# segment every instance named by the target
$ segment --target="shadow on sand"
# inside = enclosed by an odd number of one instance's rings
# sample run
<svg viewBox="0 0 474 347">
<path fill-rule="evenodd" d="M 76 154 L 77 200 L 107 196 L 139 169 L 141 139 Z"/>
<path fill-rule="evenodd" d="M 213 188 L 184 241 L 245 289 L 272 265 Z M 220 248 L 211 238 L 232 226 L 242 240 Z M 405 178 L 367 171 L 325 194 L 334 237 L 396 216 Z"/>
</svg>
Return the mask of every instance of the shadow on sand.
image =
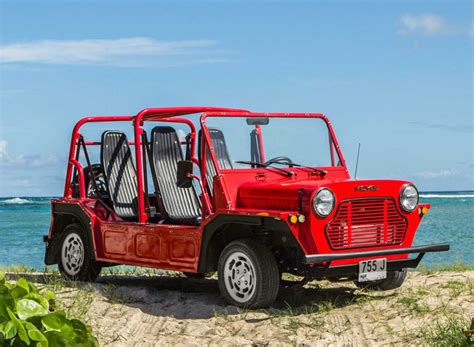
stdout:
<svg viewBox="0 0 474 347">
<path fill-rule="evenodd" d="M 181 277 L 108 275 L 99 277 L 95 283 L 73 282 L 64 282 L 58 274 L 15 274 L 7 274 L 13 280 L 22 277 L 36 283 L 50 284 L 62 280 L 61 286 L 72 288 L 87 289 L 96 289 L 110 304 L 118 304 L 138 308 L 147 314 L 158 316 L 172 316 L 178 319 L 206 319 L 220 315 L 224 316 L 240 314 L 245 314 L 246 310 L 227 304 L 219 293 L 217 279 L 196 279 Z M 318 286 L 318 282 L 311 282 L 303 286 L 281 286 L 277 300 L 270 308 L 256 311 L 267 313 L 269 317 L 279 315 L 289 315 L 296 316 L 313 312 L 323 312 L 330 309 L 349 306 L 365 300 L 383 300 L 396 294 L 375 295 L 359 290 L 350 282 L 340 282 L 337 286 L 325 287 Z"/>
</svg>

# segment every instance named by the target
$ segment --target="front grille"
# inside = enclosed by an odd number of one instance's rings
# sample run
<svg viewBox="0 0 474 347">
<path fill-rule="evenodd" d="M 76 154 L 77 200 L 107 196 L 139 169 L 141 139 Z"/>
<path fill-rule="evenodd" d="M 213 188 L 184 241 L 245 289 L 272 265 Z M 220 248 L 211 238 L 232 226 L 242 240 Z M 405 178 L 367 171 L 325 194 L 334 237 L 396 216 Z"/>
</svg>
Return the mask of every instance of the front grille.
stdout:
<svg viewBox="0 0 474 347">
<path fill-rule="evenodd" d="M 326 227 L 326 236 L 332 249 L 342 249 L 380 246 L 401 244 L 404 238 L 407 226 L 405 218 L 401 216 L 396 207 L 395 202 L 391 199 L 378 198 L 376 199 L 362 199 L 342 201 L 335 217 Z"/>
</svg>

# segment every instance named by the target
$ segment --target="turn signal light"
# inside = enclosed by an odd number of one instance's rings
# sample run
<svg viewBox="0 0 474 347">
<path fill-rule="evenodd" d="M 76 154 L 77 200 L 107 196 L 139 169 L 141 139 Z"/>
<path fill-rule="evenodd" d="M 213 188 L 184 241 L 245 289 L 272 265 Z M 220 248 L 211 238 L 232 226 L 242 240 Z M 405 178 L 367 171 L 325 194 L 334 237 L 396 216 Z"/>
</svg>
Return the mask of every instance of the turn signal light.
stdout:
<svg viewBox="0 0 474 347">
<path fill-rule="evenodd" d="M 304 223 L 306 221 L 306 217 L 304 215 L 300 214 L 296 215 L 289 215 L 289 222 L 293 224 L 300 223 Z"/>
</svg>

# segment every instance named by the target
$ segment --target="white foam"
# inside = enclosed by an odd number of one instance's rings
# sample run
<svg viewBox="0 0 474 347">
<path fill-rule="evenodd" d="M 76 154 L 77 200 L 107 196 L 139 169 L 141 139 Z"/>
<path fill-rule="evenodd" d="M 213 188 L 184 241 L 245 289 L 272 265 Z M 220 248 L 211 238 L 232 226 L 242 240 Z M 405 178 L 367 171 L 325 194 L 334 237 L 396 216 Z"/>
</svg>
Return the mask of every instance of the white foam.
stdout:
<svg viewBox="0 0 474 347">
<path fill-rule="evenodd" d="M 458 198 L 461 199 L 470 198 L 474 198 L 474 194 L 420 194 L 420 197 L 423 198 L 449 198 L 454 199 Z"/>
<path fill-rule="evenodd" d="M 24 199 L 17 197 L 9 199 L 8 199 L 1 201 L 0 200 L 0 204 L 24 204 L 33 203 L 33 201 L 26 199 Z"/>
</svg>

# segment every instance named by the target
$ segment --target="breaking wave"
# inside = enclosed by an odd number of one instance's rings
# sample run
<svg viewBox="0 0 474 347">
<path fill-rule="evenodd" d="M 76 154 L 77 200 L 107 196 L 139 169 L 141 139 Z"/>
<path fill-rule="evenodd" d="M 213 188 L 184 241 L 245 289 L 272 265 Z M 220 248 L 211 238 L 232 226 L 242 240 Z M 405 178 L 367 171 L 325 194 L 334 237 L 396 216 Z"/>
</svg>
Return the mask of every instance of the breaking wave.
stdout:
<svg viewBox="0 0 474 347">
<path fill-rule="evenodd" d="M 9 206 L 33 205 L 49 205 L 51 200 L 51 198 L 47 198 L 27 197 L 15 197 L 11 198 L 9 197 L 7 198 L 0 198 L 0 206 L 8 207 Z"/>
<path fill-rule="evenodd" d="M 29 204 L 34 203 L 34 201 L 22 198 L 16 197 L 14 198 L 12 198 L 4 200 L 0 200 L 0 204 L 4 204 L 8 205 L 12 204 Z"/>
<path fill-rule="evenodd" d="M 470 198 L 474 198 L 474 194 L 420 194 L 420 198 L 426 198 L 424 199 L 435 198 L 444 198 L 457 199 L 457 198 L 461 199 Z"/>
</svg>

